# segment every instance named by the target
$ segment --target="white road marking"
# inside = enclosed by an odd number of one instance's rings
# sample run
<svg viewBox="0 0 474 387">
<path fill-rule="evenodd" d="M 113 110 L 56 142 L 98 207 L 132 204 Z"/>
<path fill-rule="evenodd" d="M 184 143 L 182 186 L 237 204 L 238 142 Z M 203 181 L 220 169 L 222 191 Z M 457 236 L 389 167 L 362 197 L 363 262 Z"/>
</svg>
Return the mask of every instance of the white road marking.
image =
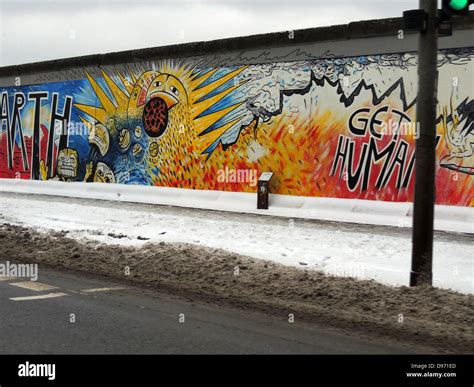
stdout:
<svg viewBox="0 0 474 387">
<path fill-rule="evenodd" d="M 18 279 L 13 277 L 8 277 L 0 276 L 0 282 L 3 281 L 7 281 L 15 279 Z"/>
<path fill-rule="evenodd" d="M 109 291 L 120 290 L 127 289 L 124 287 L 103 287 L 105 288 L 100 288 L 84 289 L 79 292 L 85 293 L 89 293 L 102 292 Z"/>
<path fill-rule="evenodd" d="M 58 287 L 50 285 L 37 282 L 29 281 L 25 281 L 23 282 L 10 283 L 10 286 L 11 285 L 31 290 L 36 291 L 47 291 L 55 289 Z"/>
<path fill-rule="evenodd" d="M 69 294 L 58 292 L 60 293 L 52 293 L 34 296 L 24 297 L 18 297 L 10 298 L 10 300 L 19 301 L 37 300 L 44 299 L 56 298 L 66 296 Z"/>
</svg>

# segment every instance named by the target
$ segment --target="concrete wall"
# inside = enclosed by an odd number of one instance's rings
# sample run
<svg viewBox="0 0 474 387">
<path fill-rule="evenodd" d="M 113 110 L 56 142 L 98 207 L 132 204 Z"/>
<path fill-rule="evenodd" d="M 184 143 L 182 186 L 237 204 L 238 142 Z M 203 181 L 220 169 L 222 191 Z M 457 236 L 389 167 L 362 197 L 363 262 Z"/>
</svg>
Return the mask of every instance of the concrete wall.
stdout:
<svg viewBox="0 0 474 387">
<path fill-rule="evenodd" d="M 121 183 L 212 190 L 255 192 L 257 175 L 264 171 L 273 171 L 272 192 L 291 195 L 410 202 L 413 194 L 414 140 L 418 132 L 415 116 L 417 80 L 416 35 L 402 33 L 400 19 L 387 19 L 338 26 L 91 56 L 0 68 L 0 178 Z M 437 203 L 474 207 L 474 123 L 473 81 L 474 63 L 473 31 L 474 17 L 456 20 L 454 36 L 440 39 L 439 66 L 437 173 Z"/>
</svg>

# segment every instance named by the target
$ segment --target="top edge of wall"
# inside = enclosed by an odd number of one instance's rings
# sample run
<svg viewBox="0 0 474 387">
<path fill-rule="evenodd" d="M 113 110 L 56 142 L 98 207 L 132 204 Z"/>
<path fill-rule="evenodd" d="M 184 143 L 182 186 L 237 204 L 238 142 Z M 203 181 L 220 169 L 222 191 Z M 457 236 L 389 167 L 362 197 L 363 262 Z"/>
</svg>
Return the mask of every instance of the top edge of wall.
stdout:
<svg viewBox="0 0 474 387">
<path fill-rule="evenodd" d="M 90 55 L 1 67 L 0 68 L 0 77 L 29 74 L 37 72 L 48 72 L 77 67 L 94 66 L 99 65 L 103 66 L 121 63 L 130 63 L 171 58 L 196 57 L 226 52 L 241 51 L 264 48 L 281 47 L 331 41 L 343 41 L 353 39 L 387 36 L 395 34 L 402 29 L 402 17 L 359 21 L 345 24 L 296 30 L 293 31 L 293 39 L 288 39 L 289 31 L 262 34 L 208 41 L 195 42 L 132 50 Z M 453 30 L 459 30 L 474 29 L 474 11 L 470 11 L 469 16 L 453 18 Z"/>
</svg>

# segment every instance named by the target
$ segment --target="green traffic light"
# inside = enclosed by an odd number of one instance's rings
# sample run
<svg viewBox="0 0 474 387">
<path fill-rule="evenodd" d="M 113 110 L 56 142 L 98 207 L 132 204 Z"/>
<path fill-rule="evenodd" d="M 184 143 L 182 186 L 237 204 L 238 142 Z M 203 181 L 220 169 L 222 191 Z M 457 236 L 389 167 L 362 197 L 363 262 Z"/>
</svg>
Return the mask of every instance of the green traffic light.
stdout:
<svg viewBox="0 0 474 387">
<path fill-rule="evenodd" d="M 469 4 L 469 0 L 452 0 L 449 2 L 449 6 L 453 9 L 457 11 L 460 11 L 466 8 Z"/>
</svg>

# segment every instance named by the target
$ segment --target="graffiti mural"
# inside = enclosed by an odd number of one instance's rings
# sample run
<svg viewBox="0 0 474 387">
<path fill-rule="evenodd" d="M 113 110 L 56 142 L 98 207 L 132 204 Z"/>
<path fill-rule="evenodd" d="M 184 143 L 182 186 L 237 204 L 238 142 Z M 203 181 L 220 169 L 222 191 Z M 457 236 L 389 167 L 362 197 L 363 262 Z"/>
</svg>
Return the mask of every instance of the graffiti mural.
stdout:
<svg viewBox="0 0 474 387">
<path fill-rule="evenodd" d="M 1 88 L 0 177 L 44 180 L 77 181 L 150 185 L 198 189 L 255 192 L 257 176 L 264 171 L 273 171 L 272 192 L 280 194 L 393 201 L 409 201 L 413 199 L 415 140 L 419 132 L 415 116 L 416 94 L 416 56 L 412 53 L 319 59 L 216 67 L 202 61 L 171 60 L 82 69 L 80 79 Z M 474 123 L 473 80 L 474 47 L 440 52 L 438 57 L 439 77 L 437 143 L 437 203 L 474 207 Z"/>
</svg>

